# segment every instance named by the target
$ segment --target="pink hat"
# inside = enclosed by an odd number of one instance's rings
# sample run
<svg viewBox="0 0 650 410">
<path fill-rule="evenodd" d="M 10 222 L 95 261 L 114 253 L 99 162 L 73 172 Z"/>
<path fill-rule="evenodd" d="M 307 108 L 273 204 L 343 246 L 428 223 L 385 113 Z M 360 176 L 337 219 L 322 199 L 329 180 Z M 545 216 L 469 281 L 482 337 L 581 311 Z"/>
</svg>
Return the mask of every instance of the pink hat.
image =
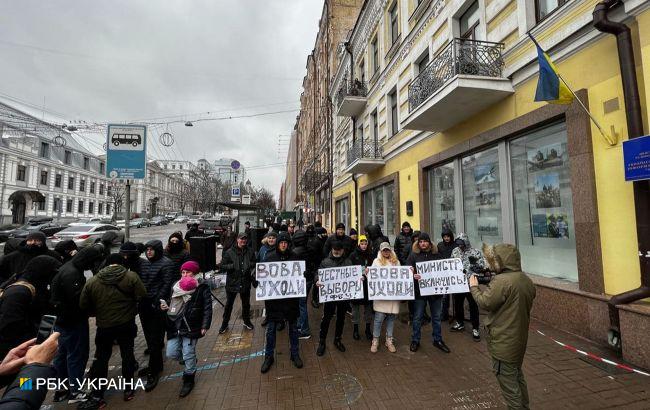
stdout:
<svg viewBox="0 0 650 410">
<path fill-rule="evenodd" d="M 184 291 L 190 291 L 194 289 L 198 286 L 198 282 L 195 278 L 190 276 L 186 276 L 186 277 L 181 278 L 179 282 L 179 287 Z"/>
<path fill-rule="evenodd" d="M 184 263 L 183 263 L 181 267 L 181 271 L 186 270 L 190 271 L 196 274 L 200 272 L 200 268 L 199 264 L 195 261 L 188 261 Z"/>
</svg>

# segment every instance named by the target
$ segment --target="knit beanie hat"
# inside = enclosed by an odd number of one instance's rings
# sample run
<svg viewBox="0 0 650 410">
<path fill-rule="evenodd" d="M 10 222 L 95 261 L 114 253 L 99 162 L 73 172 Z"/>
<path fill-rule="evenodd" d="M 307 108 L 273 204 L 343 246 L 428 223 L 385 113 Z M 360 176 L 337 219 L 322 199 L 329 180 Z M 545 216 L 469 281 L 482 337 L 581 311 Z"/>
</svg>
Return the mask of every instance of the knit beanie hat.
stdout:
<svg viewBox="0 0 650 410">
<path fill-rule="evenodd" d="M 106 265 L 120 265 L 124 266 L 125 265 L 125 261 L 124 256 L 119 253 L 114 253 L 110 255 L 109 255 L 106 261 Z"/>
<path fill-rule="evenodd" d="M 140 253 L 135 243 L 128 241 L 123 243 L 120 247 L 120 253 L 125 255 L 134 254 L 138 254 Z"/>
<path fill-rule="evenodd" d="M 354 235 L 358 235 L 358 233 L 356 229 L 355 228 L 351 228 L 349 234 L 350 236 Z"/>
<path fill-rule="evenodd" d="M 198 263 L 198 262 L 190 260 L 182 264 L 180 271 L 186 270 L 190 271 L 194 274 L 196 274 L 200 272 L 200 267 Z"/>
<path fill-rule="evenodd" d="M 198 282 L 196 278 L 189 276 L 185 276 L 180 279 L 179 283 L 179 287 L 184 291 L 190 291 L 194 289 L 198 286 Z"/>
<path fill-rule="evenodd" d="M 26 238 L 27 241 L 32 240 L 38 240 L 42 242 L 43 243 L 45 243 L 47 238 L 46 237 L 44 233 L 39 231 L 35 231 L 28 234 Z"/>
<path fill-rule="evenodd" d="M 345 230 L 345 224 L 344 224 L 340 222 L 336 224 L 336 229 L 341 229 Z"/>
</svg>

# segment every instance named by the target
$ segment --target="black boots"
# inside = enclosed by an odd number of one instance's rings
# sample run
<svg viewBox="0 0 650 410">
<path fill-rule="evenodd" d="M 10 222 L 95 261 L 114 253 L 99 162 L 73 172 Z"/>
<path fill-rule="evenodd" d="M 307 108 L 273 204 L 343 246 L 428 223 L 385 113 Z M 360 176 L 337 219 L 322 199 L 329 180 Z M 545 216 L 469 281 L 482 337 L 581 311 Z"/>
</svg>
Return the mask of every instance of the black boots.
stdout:
<svg viewBox="0 0 650 410">
<path fill-rule="evenodd" d="M 146 392 L 150 392 L 157 386 L 159 379 L 159 374 L 161 374 L 157 372 L 155 373 L 151 373 L 151 372 L 147 375 L 146 382 L 144 388 Z"/>
<path fill-rule="evenodd" d="M 178 396 L 182 398 L 188 395 L 192 390 L 194 386 L 195 376 L 194 374 L 189 375 L 183 374 L 183 383 L 181 389 Z"/>
<path fill-rule="evenodd" d="M 294 356 L 292 356 L 291 359 L 292 362 L 296 368 L 301 369 L 303 366 L 303 362 L 298 354 Z"/>
<path fill-rule="evenodd" d="M 320 338 L 319 343 L 317 350 L 317 355 L 319 356 L 323 356 L 325 352 L 326 348 L 326 344 L 325 339 L 321 339 Z"/>
<path fill-rule="evenodd" d="M 345 347 L 342 343 L 341 339 L 339 338 L 335 338 L 334 343 L 335 346 L 339 351 L 344 352 L 345 352 L 346 348 Z"/>
<path fill-rule="evenodd" d="M 263 363 L 261 368 L 261 372 L 262 374 L 267 373 L 270 369 L 274 362 L 274 357 L 272 356 L 265 356 L 265 359 Z"/>
<path fill-rule="evenodd" d="M 373 338 L 373 333 L 371 329 L 371 327 L 369 323 L 367 323 L 365 329 L 365 334 L 368 341 L 372 340 Z"/>
<path fill-rule="evenodd" d="M 354 324 L 353 327 L 353 339 L 356 340 L 360 340 L 359 328 L 358 324 Z"/>
</svg>

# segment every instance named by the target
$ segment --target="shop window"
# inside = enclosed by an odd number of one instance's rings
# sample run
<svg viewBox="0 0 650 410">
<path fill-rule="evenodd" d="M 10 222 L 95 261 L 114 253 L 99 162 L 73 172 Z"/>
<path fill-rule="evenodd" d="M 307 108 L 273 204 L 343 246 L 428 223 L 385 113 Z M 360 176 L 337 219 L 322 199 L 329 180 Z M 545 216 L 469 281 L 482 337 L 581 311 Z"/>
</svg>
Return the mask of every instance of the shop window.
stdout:
<svg viewBox="0 0 650 410">
<path fill-rule="evenodd" d="M 522 269 L 527 272 L 549 277 L 556 277 L 574 281 L 578 280 L 573 207 L 570 180 L 570 167 L 567 149 L 566 127 L 563 122 L 512 141 L 510 145 L 510 154 L 514 203 L 514 216 L 517 242 L 522 258 Z"/>
<path fill-rule="evenodd" d="M 384 235 L 388 236 L 392 243 L 395 237 L 396 209 L 394 186 L 392 182 L 367 191 L 363 192 L 364 216 L 363 226 L 371 224 L 378 224 L 381 228 Z"/>
<path fill-rule="evenodd" d="M 490 244 L 494 244 L 503 242 L 499 167 L 498 148 L 494 147 L 462 158 L 462 172 L 464 231 L 468 236 L 470 241 L 479 246 L 481 242 Z"/>
<path fill-rule="evenodd" d="M 452 230 L 455 234 L 457 233 L 456 224 L 454 166 L 453 162 L 430 169 L 428 176 L 429 186 L 429 199 L 431 214 L 430 218 L 431 222 L 430 232 L 433 240 L 441 237 L 442 230 L 447 228 Z"/>
</svg>

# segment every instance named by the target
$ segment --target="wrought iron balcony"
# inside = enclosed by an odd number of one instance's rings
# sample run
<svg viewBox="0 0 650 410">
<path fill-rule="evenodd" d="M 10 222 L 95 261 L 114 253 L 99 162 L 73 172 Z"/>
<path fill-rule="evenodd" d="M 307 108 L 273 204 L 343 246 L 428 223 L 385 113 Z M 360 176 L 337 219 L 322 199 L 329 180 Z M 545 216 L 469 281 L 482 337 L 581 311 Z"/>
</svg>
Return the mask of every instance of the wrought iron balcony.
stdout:
<svg viewBox="0 0 650 410">
<path fill-rule="evenodd" d="M 409 85 L 409 115 L 404 122 L 405 128 L 421 130 L 441 131 L 462 121 L 468 117 L 482 110 L 502 98 L 514 92 L 510 80 L 502 77 L 502 70 L 504 63 L 502 56 L 504 44 L 455 38 L 449 43 Z"/>
<path fill-rule="evenodd" d="M 362 112 L 366 105 L 367 101 L 367 84 L 359 80 L 355 79 L 356 80 L 344 80 L 338 91 L 336 100 L 337 104 L 337 116 L 356 116 Z"/>
<path fill-rule="evenodd" d="M 376 142 L 368 140 L 362 140 L 354 142 L 347 152 L 347 166 L 346 171 L 355 174 L 362 174 L 367 173 L 385 164 L 383 157 L 382 147 Z"/>
</svg>

